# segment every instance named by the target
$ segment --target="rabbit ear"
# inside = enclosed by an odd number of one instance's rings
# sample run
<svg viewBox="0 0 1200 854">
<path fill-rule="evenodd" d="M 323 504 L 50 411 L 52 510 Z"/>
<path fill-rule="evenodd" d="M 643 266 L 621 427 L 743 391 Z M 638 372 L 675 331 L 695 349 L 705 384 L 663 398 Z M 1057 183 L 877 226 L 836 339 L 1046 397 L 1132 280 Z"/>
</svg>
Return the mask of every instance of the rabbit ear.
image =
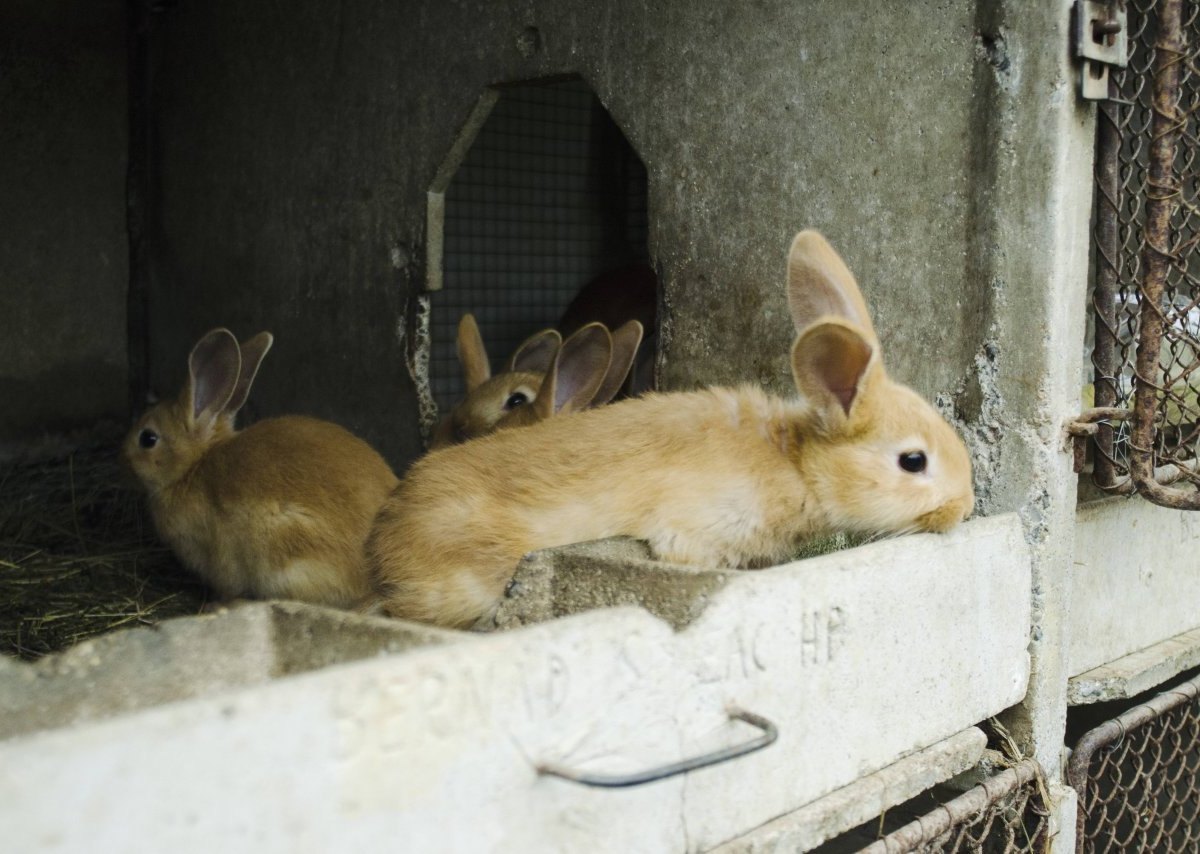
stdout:
<svg viewBox="0 0 1200 854">
<path fill-rule="evenodd" d="M 596 395 L 608 371 L 612 356 L 612 338 L 606 327 L 594 321 L 569 336 L 557 352 L 533 403 L 534 410 L 542 420 L 554 414 L 573 412 L 586 408 Z"/>
<path fill-rule="evenodd" d="M 463 367 L 466 390 L 470 392 L 491 377 L 490 363 L 474 316 L 468 313 L 463 315 L 458 326 L 457 337 L 457 352 L 460 363 Z"/>
<path fill-rule="evenodd" d="M 195 345 L 189 356 L 189 377 L 184 393 L 190 405 L 188 410 L 193 423 L 210 422 L 222 412 L 234 393 L 241 367 L 241 356 L 237 340 L 228 329 L 218 328 L 209 332 Z"/>
<path fill-rule="evenodd" d="M 556 329 L 545 329 L 527 338 L 510 357 L 507 369 L 512 372 L 547 373 L 555 355 L 562 343 L 562 337 Z"/>
<path fill-rule="evenodd" d="M 792 366 L 796 386 L 828 427 L 835 428 L 844 425 L 855 405 L 863 396 L 867 385 L 877 368 L 876 348 L 857 326 L 837 321 L 830 321 L 811 325 L 800 334 L 792 348 Z"/>
<path fill-rule="evenodd" d="M 262 361 L 273 344 L 273 337 L 269 332 L 263 331 L 239 345 L 241 361 L 241 368 L 233 394 L 223 408 L 223 413 L 231 416 L 236 414 L 245 403 Z"/>
<path fill-rule="evenodd" d="M 642 324 L 636 320 L 630 320 L 612 333 L 612 358 L 607 372 L 601 385 L 589 405 L 598 406 L 608 403 L 620 390 L 624 384 L 642 340 L 643 332 Z"/>
<path fill-rule="evenodd" d="M 788 259 L 788 302 L 796 330 L 800 332 L 824 318 L 839 318 L 859 327 L 877 349 L 878 343 L 865 302 L 853 276 L 840 256 L 820 234 L 807 229 L 797 234 L 790 247 Z"/>
</svg>

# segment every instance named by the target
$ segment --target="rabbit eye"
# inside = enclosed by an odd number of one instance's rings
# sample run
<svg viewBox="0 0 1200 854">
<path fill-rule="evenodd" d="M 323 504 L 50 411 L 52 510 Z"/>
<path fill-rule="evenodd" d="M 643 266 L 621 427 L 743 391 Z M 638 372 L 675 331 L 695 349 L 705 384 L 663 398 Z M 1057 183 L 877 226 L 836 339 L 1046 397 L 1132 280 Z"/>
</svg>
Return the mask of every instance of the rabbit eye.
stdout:
<svg viewBox="0 0 1200 854">
<path fill-rule="evenodd" d="M 921 451 L 902 453 L 898 459 L 899 466 L 905 471 L 911 473 L 919 473 L 925 471 L 927 464 L 927 459 L 925 453 Z"/>
<path fill-rule="evenodd" d="M 511 410 L 517 407 L 528 403 L 528 398 L 523 392 L 513 392 L 506 400 L 504 404 L 504 410 Z"/>
<path fill-rule="evenodd" d="M 143 429 L 138 436 L 138 442 L 139 446 L 145 449 L 149 449 L 155 447 L 159 439 L 158 434 L 149 429 Z"/>
</svg>

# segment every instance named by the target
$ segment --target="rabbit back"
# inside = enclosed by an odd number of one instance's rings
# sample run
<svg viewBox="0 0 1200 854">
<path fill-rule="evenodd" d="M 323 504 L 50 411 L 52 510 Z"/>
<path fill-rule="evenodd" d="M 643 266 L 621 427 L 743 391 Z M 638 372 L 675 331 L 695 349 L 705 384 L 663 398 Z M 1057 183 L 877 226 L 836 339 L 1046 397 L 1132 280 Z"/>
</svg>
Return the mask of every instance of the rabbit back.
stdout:
<svg viewBox="0 0 1200 854">
<path fill-rule="evenodd" d="M 390 615 L 454 626 L 467 626 L 495 606 L 520 557 L 531 550 L 620 535 L 645 539 L 659 558 L 674 562 L 725 567 L 769 565 L 789 558 L 797 541 L 822 524 L 798 470 L 780 456 L 790 454 L 796 406 L 749 388 L 648 395 L 438 451 L 418 462 L 381 509 L 367 546 L 368 562 Z"/>
<path fill-rule="evenodd" d="M 787 560 L 803 539 L 842 530 L 880 535 L 947 530 L 970 515 L 974 502 L 969 452 L 952 427 L 919 394 L 889 379 L 866 302 L 845 262 L 819 233 L 804 230 L 795 236 L 788 251 L 786 295 L 796 333 L 790 361 L 798 398 L 787 402 L 750 388 L 654 395 L 496 435 L 430 456 L 417 464 L 383 507 L 367 544 L 368 562 L 390 614 L 452 625 L 468 624 L 494 607 L 520 555 L 532 550 L 621 534 L 644 539 L 663 560 L 720 567 L 758 567 Z"/>
<path fill-rule="evenodd" d="M 354 605 L 370 597 L 370 587 L 362 560 L 362 548 L 373 516 L 397 482 L 389 466 L 368 444 L 335 424 L 301 416 L 287 416 L 260 421 L 208 449 L 187 478 L 150 496 L 151 511 L 160 534 L 186 564 L 224 596 L 283 597 L 343 607 Z"/>
</svg>

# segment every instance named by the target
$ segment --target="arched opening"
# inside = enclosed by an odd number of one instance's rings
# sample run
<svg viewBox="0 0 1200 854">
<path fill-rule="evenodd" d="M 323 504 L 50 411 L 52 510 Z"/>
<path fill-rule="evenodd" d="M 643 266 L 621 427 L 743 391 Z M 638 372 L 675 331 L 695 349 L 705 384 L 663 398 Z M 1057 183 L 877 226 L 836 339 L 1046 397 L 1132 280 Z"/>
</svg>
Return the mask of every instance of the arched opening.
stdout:
<svg viewBox="0 0 1200 854">
<path fill-rule="evenodd" d="M 455 169 L 451 163 L 442 179 L 442 193 L 431 193 L 431 241 L 430 280 L 440 286 L 431 296 L 429 381 L 433 397 L 442 409 L 460 399 L 464 388 L 455 348 L 456 327 L 463 313 L 474 313 L 496 371 L 523 339 L 537 330 L 556 325 L 574 296 L 595 277 L 647 263 L 647 169 L 587 83 L 576 78 L 501 87 L 484 98 L 459 145 L 470 144 Z"/>
</svg>

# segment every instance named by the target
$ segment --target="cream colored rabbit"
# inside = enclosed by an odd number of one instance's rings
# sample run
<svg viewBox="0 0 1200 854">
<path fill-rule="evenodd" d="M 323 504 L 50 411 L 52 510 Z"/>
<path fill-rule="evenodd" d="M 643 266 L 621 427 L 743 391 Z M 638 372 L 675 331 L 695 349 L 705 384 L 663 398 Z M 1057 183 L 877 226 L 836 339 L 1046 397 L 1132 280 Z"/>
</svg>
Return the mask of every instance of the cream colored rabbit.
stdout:
<svg viewBox="0 0 1200 854">
<path fill-rule="evenodd" d="M 609 402 L 624 385 L 642 339 L 642 325 L 631 320 L 610 335 L 604 326 L 594 322 L 573 333 L 564 343 L 557 331 L 548 328 L 530 337 L 511 356 L 506 371 L 491 377 L 488 358 L 474 317 L 467 313 L 460 321 L 458 332 L 458 352 L 468 393 L 437 426 L 430 443 L 431 450 L 475 438 L 506 427 L 528 425 L 557 414 L 563 414 Z M 558 367 L 558 378 L 551 378 L 551 365 Z M 549 378 L 549 396 L 543 395 L 543 387 Z"/>
<path fill-rule="evenodd" d="M 797 335 L 790 358 L 799 398 L 785 401 L 749 387 L 651 395 L 493 435 L 428 456 L 416 463 L 379 512 L 367 545 L 368 559 L 388 614 L 450 626 L 467 626 L 494 609 L 521 555 L 536 549 L 619 535 L 645 539 L 658 557 L 671 562 L 718 567 L 762 567 L 788 560 L 803 540 L 842 530 L 870 533 L 947 530 L 969 515 L 973 505 L 970 463 L 966 448 L 950 426 L 917 394 L 887 377 L 878 341 L 857 285 L 842 260 L 819 234 L 803 231 L 793 240 L 788 261 L 788 299 Z"/>
<path fill-rule="evenodd" d="M 150 510 L 158 533 L 182 562 L 224 597 L 279 597 L 343 607 L 364 605 L 372 594 L 361 552 L 373 517 L 397 481 L 388 464 L 369 445 L 335 424 L 307 417 L 289 416 L 263 420 L 241 431 L 234 430 L 234 417 L 245 401 L 261 361 L 274 340 L 265 332 L 240 345 L 230 331 L 217 328 L 203 337 L 190 353 L 188 380 L 178 399 L 156 405 L 140 418 L 124 442 L 123 455 L 147 493 Z"/>
</svg>

